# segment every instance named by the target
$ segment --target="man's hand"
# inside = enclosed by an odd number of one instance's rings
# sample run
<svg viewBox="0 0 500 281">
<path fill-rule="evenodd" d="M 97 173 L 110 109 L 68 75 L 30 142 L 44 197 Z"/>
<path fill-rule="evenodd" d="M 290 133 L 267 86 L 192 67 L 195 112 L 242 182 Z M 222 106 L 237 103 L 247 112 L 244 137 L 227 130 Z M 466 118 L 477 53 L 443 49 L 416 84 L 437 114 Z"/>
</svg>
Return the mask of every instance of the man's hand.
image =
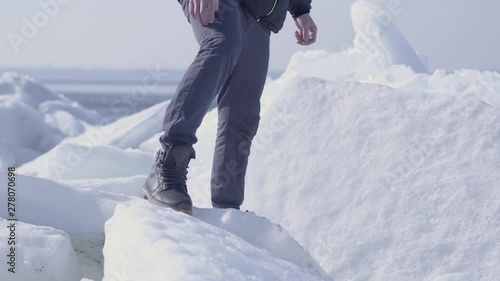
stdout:
<svg viewBox="0 0 500 281">
<path fill-rule="evenodd" d="M 215 23 L 215 13 L 219 8 L 219 0 L 189 0 L 189 9 L 192 17 L 199 21 L 203 25 L 205 26 L 211 23 Z"/>
<path fill-rule="evenodd" d="M 309 14 L 305 14 L 295 19 L 295 22 L 298 29 L 295 33 L 295 36 L 297 40 L 297 44 L 307 46 L 312 44 L 316 42 L 317 34 L 318 29 L 313 20 Z"/>
</svg>

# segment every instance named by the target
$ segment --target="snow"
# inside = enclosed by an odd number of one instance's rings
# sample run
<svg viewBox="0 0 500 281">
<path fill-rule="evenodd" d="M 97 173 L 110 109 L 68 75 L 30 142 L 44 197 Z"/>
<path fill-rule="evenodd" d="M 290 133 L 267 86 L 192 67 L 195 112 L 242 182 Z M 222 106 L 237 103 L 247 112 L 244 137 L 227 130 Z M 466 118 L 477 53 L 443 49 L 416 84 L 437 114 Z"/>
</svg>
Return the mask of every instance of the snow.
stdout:
<svg viewBox="0 0 500 281">
<path fill-rule="evenodd" d="M 62 230 L 68 233 L 102 233 L 104 230 L 104 223 L 112 216 L 117 203 L 128 200 L 126 196 L 100 191 L 88 188 L 84 189 L 76 189 L 50 180 L 39 178 L 20 175 L 16 175 L 16 184 L 18 187 L 16 197 L 16 204 L 20 206 L 16 212 L 17 216 L 24 222 L 32 224 L 48 226 Z M 7 189 L 4 188 L 0 190 L 0 198 L 7 198 Z M 7 218 L 7 208 L 0 209 L 0 217 Z M 0 171 L 1 178 L 6 179 L 7 175 L 6 172 Z"/>
<path fill-rule="evenodd" d="M 20 222 L 17 222 L 15 227 L 17 240 L 15 245 L 16 249 L 15 255 L 17 260 L 14 273 L 7 271 L 7 266 L 8 258 L 4 257 L 4 268 L 0 272 L 0 280 L 29 280 L 52 281 L 76 281 L 81 280 L 83 276 L 69 238 L 67 234 L 60 230 L 45 226 L 38 226 Z M 5 254 L 10 253 L 10 247 L 7 243 L 5 238 L 0 241 L 0 251 Z M 1 237 L 10 237 L 10 229 L 6 227 L 1 227 L 0 232 Z M 0 223 L 6 226 L 12 223 L 0 218 Z"/>
<path fill-rule="evenodd" d="M 323 279 L 290 262 L 278 258 L 261 249 L 256 248 L 239 237 L 209 224 L 203 223 L 188 215 L 181 215 L 171 210 L 157 207 L 145 201 L 137 201 L 121 204 L 116 208 L 115 214 L 106 224 L 106 235 L 107 239 L 103 250 L 105 259 L 104 281 L 121 280 L 174 280 L 218 280 L 264 280 L 268 281 L 279 280 L 295 280 L 314 281 Z M 280 243 L 284 247 L 290 242 L 293 250 L 294 241 L 287 240 Z M 259 233 L 259 228 L 254 228 L 248 235 Z M 237 211 L 227 211 L 228 216 Z M 270 235 L 269 239 L 276 239 Z M 156 219 L 161 216 L 161 220 Z"/>
<path fill-rule="evenodd" d="M 323 51 L 299 52 L 292 58 L 286 72 L 277 80 L 269 80 L 262 98 L 261 126 L 253 144 L 247 179 L 246 199 L 242 211 L 210 209 L 209 182 L 217 122 L 217 110 L 209 112 L 198 131 L 197 158 L 191 162 L 188 185 L 196 209 L 191 217 L 152 205 L 136 196 L 153 162 L 153 154 L 158 148 L 163 114 L 168 101 L 104 126 L 94 123 L 91 112 L 52 92 L 30 78 L 5 73 L 0 80 L 0 130 L 13 133 L 0 136 L 0 171 L 10 165 L 23 163 L 17 177 L 20 226 L 20 236 L 32 241 L 29 258 L 22 256 L 20 262 L 38 266 L 25 268 L 28 275 L 45 263 L 47 269 L 60 268 L 65 280 L 87 280 L 170 280 L 324 280 L 414 281 L 492 281 L 500 276 L 500 101 L 500 73 L 465 70 L 427 72 L 419 54 L 374 3 L 387 1 L 356 1 L 352 9 L 353 24 L 357 32 L 353 46 L 336 54 Z M 49 273 L 40 274 L 15 280 L 47 280 Z M 7 218 L 6 208 L 0 208 L 0 217 Z M 380 27 L 373 32 L 364 35 L 373 25 Z M 6 189 L 0 189 L 0 198 L 5 198 Z M 57 262 L 66 256 L 64 265 L 49 262 Z M 75 253 L 72 257 L 68 237 Z"/>
<path fill-rule="evenodd" d="M 111 146 L 95 146 L 91 147 L 83 146 L 64 142 L 47 153 L 33 161 L 22 166 L 20 169 L 24 174 L 46 178 L 59 179 L 86 179 L 88 178 L 101 179 L 113 177 L 124 177 L 145 174 L 151 169 L 153 154 L 131 149 L 126 150 Z"/>
<path fill-rule="evenodd" d="M 109 238 L 115 235 L 124 236 L 123 222 L 133 228 L 142 224 L 142 229 L 147 233 L 154 234 L 155 224 L 150 225 L 151 221 L 167 212 L 175 224 L 179 214 L 153 206 L 144 200 L 83 187 L 62 185 L 53 181 L 39 178 L 17 175 L 16 184 L 23 187 L 18 189 L 16 204 L 23 207 L 17 210 L 17 215 L 23 222 L 18 227 L 17 237 L 33 237 L 33 244 L 40 248 L 39 252 L 43 253 L 50 257 L 55 264 L 48 263 L 47 259 L 40 255 L 29 256 L 19 255 L 17 261 L 26 264 L 34 263 L 39 267 L 44 267 L 49 275 L 53 268 L 66 268 L 58 273 L 65 277 L 49 277 L 55 279 L 46 279 L 44 274 L 27 280 L 80 280 L 81 272 L 95 280 L 103 279 L 103 263 L 121 256 L 114 250 L 103 256 L 104 233 L 106 233 L 106 241 L 115 241 L 116 245 L 125 241 L 120 239 Z M 193 228 L 201 228 L 197 235 L 207 235 L 205 229 L 213 229 L 213 237 L 222 236 L 232 240 L 225 243 L 217 242 L 213 245 L 199 238 L 193 241 L 199 241 L 200 258 L 212 250 L 229 252 L 238 251 L 244 253 L 235 254 L 234 258 L 242 260 L 236 264 L 231 263 L 232 257 L 221 255 L 220 260 L 215 260 L 212 264 L 207 263 L 207 268 L 220 267 L 223 273 L 227 264 L 235 266 L 245 274 L 252 272 L 258 277 L 261 273 L 263 280 L 281 280 L 279 276 L 295 272 L 300 280 L 324 280 L 319 277 L 309 278 L 313 276 L 326 275 L 310 255 L 281 227 L 272 223 L 268 220 L 251 213 L 244 213 L 234 210 L 197 209 L 191 223 Z M 172 235 L 187 237 L 192 234 L 190 229 L 167 227 L 162 232 L 166 239 Z M 135 251 L 139 254 L 144 240 L 134 238 L 122 245 L 115 247 L 132 250 L 130 243 L 137 242 Z M 54 231 L 65 240 L 58 247 L 53 243 L 44 242 Z M 129 206 L 126 217 L 121 217 L 118 205 Z M 7 208 L 0 210 L 0 217 L 7 218 Z M 233 240 L 242 245 L 231 250 L 230 246 Z M 33 231 L 40 226 L 53 232 Z M 1 190 L 0 196 L 6 199 L 6 190 Z M 117 221 L 118 226 L 110 226 L 110 221 Z M 248 259 L 244 259 L 247 252 L 254 257 Z M 269 260 L 280 266 L 268 266 Z M 187 250 L 193 251 L 194 247 L 187 244 Z M 70 238 L 74 251 L 69 251 Z M 25 267 L 26 272 L 31 272 L 33 267 Z M 22 243 L 17 251 L 25 251 Z M 123 269 L 119 267 L 111 267 L 111 271 Z M 246 268 L 247 263 L 254 264 L 254 267 Z M 157 243 L 151 243 L 152 248 L 157 248 Z M 17 275 L 22 281 L 26 275 Z M 198 226 L 204 220 L 207 225 Z M 197 274 L 209 274 L 200 270 Z M 58 264 L 61 259 L 68 263 Z M 29 231 L 30 235 L 24 233 L 25 228 Z M 72 259 L 60 257 L 67 257 L 70 252 Z M 141 279 L 119 279 L 123 280 L 143 280 Z M 139 265 L 144 261 L 134 262 Z M 74 275 L 75 268 L 79 275 Z M 134 216 L 139 220 L 134 222 Z M 143 208 L 150 211 L 143 212 Z M 127 267 L 130 271 L 134 267 Z M 160 271 L 165 269 L 159 266 Z M 5 177 L 5 172 L 0 172 Z"/>
<path fill-rule="evenodd" d="M 104 258 L 102 253 L 105 237 L 104 233 L 72 233 L 70 236 L 72 245 L 79 262 L 79 264 L 84 275 L 90 279 L 82 279 L 82 281 L 89 280 L 102 280 L 103 276 L 103 270 Z"/>
<path fill-rule="evenodd" d="M 288 77 L 303 76 L 315 77 L 338 82 L 361 82 L 388 86 L 392 88 L 411 91 L 450 95 L 458 97 L 473 97 L 472 102 L 476 103 L 480 101 L 500 108 L 500 74 L 495 72 L 472 70 L 457 70 L 451 74 L 441 70 L 436 70 L 433 74 L 416 73 L 406 65 L 392 65 L 386 68 L 380 68 L 354 47 L 338 53 L 329 53 L 325 51 L 298 52 L 293 56 L 284 76 Z"/>
<path fill-rule="evenodd" d="M 28 148 L 23 147 L 12 143 L 8 143 L 0 141 L 0 169 L 5 169 L 10 166 L 15 165 L 15 163 L 21 163 L 37 157 L 39 153 Z"/>
<path fill-rule="evenodd" d="M 234 210 L 212 209 L 195 209 L 193 216 L 198 219 L 217 227 L 225 230 L 243 239 L 249 243 L 259 248 L 266 249 L 278 257 L 285 259 L 320 275 L 326 276 L 326 274 L 313 258 L 292 238 L 284 228 L 279 225 L 273 223 L 266 218 L 260 217 L 249 211 L 243 212 Z"/>
<path fill-rule="evenodd" d="M 498 184 L 500 180 L 500 111 L 481 102 L 469 108 L 465 100 L 442 95 L 396 91 L 385 87 L 366 84 L 339 84 L 315 78 L 298 78 L 289 82 L 275 102 L 281 108 L 270 108 L 263 116 L 256 143 L 260 143 L 252 153 L 248 174 L 245 208 L 254 210 L 285 227 L 336 280 L 422 280 L 439 275 L 445 270 L 458 271 L 468 275 L 474 280 L 491 280 L 500 269 L 498 240 L 500 236 L 499 220 L 500 212 Z"/>
<path fill-rule="evenodd" d="M 434 281 L 468 281 L 472 280 L 468 278 L 465 274 L 457 273 L 448 273 L 450 274 L 445 274 L 438 277 L 433 280 Z"/>
<path fill-rule="evenodd" d="M 11 73 L 4 73 L 0 78 L 0 92 L 1 96 L 0 103 L 0 129 L 3 133 L 0 137 L 0 159 L 5 159 L 0 162 L 0 168 L 4 169 L 9 165 L 20 165 L 31 160 L 53 148 L 66 137 L 79 135 L 84 132 L 87 126 L 98 123 L 99 117 L 96 112 L 82 107 L 78 104 L 69 100 L 63 96 L 52 92 L 44 86 L 32 78 Z M 9 153 L 7 149 L 13 152 Z"/>
<path fill-rule="evenodd" d="M 70 138 L 64 141 L 70 143 L 83 144 L 87 146 L 108 145 L 114 146 L 120 148 L 137 148 L 147 139 L 154 136 L 161 131 L 164 112 L 169 102 L 164 102 L 151 107 L 138 113 L 125 117 L 105 126 L 93 127 L 83 134 L 74 138 Z"/>
<path fill-rule="evenodd" d="M 64 137 L 62 131 L 46 123 L 42 114 L 26 104 L 21 102 L 13 97 L 11 97 L 0 104 L 0 129 L 6 133 L 1 135 L 1 142 L 21 148 L 33 150 L 40 154 L 47 151 L 59 143 Z M 20 131 L 18 128 L 24 128 Z"/>
<path fill-rule="evenodd" d="M 23 165 L 20 170 L 27 175 L 63 180 L 102 179 L 120 177 L 127 177 L 147 174 L 151 166 L 154 153 L 160 146 L 158 141 L 164 112 L 168 102 L 164 102 L 154 106 L 138 113 L 125 117 L 105 126 L 89 126 L 84 133 L 72 138 L 66 138 L 55 148 L 34 160 Z M 114 163 L 120 163 L 119 167 Z"/>
<path fill-rule="evenodd" d="M 138 196 L 138 187 L 143 185 L 148 175 L 135 175 L 137 176 L 125 177 L 97 178 L 83 179 L 79 179 L 59 180 L 57 181 L 71 187 L 84 189 L 89 188 L 117 194 L 132 196 Z"/>
<path fill-rule="evenodd" d="M 129 197 L 82 187 L 78 188 L 67 186 L 50 180 L 20 175 L 16 175 L 17 192 L 16 197 L 16 216 L 23 222 L 18 224 L 16 236 L 21 245 L 16 250 L 28 249 L 32 255 L 18 255 L 17 264 L 26 264 L 31 266 L 20 268 L 27 274 L 32 274 L 34 266 L 43 267 L 51 271 L 36 276 L 19 274 L 10 279 L 1 278 L 1 280 L 36 280 L 61 280 L 68 281 L 81 279 L 82 277 L 75 279 L 77 275 L 70 275 L 77 267 L 80 276 L 82 272 L 93 280 L 101 280 L 103 275 L 102 270 L 103 264 L 102 249 L 104 242 L 104 223 L 111 218 L 118 203 L 128 201 Z M 0 218 L 7 218 L 7 207 L 0 209 Z M 7 198 L 7 189 L 0 189 L 0 198 Z M 69 257 L 68 249 L 73 249 L 76 257 Z M 28 241 L 31 248 L 24 248 L 23 240 Z M 59 275 L 46 275 L 55 270 L 59 271 Z M 0 171 L 1 178 L 7 178 L 6 172 Z M 4 247 L 2 239 L 0 243 L 0 248 Z M 60 237 L 60 241 L 50 237 Z M 4 231 L 3 226 L 0 231 Z M 38 250 L 33 250 L 34 246 Z"/>
<path fill-rule="evenodd" d="M 417 53 L 398 29 L 392 22 L 391 9 L 385 10 L 379 6 L 368 1 L 360 0 L 353 4 L 351 10 L 351 16 L 355 32 L 354 47 L 360 50 L 366 55 L 368 59 L 374 62 L 381 67 L 387 67 L 391 65 L 406 65 L 413 69 L 416 73 L 422 73 L 427 71 L 425 67 Z"/>
</svg>

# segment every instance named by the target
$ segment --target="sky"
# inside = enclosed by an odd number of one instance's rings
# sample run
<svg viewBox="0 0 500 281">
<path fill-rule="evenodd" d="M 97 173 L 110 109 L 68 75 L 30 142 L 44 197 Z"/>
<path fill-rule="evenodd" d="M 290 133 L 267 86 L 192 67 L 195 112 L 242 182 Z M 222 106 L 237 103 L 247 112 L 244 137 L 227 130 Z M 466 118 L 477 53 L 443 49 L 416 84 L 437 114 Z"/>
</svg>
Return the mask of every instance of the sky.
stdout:
<svg viewBox="0 0 500 281">
<path fill-rule="evenodd" d="M 189 65 L 197 51 L 197 44 L 177 0 L 0 0 L 0 67 L 37 67 L 110 68 L 115 69 L 157 67 L 183 69 Z M 500 25 L 500 1 L 496 0 L 370 0 L 374 2 L 397 2 L 403 8 L 401 13 L 392 15 L 392 20 L 416 50 L 427 55 L 430 69 L 493 69 L 500 70 L 500 37 L 497 29 Z M 351 45 L 354 34 L 350 17 L 350 7 L 354 0 L 313 0 L 313 9 L 311 14 L 319 27 L 318 43 L 310 47 L 297 46 L 293 35 L 294 23 L 289 16 L 285 28 L 277 35 L 273 35 L 270 66 L 272 70 L 285 69 L 290 58 L 296 51 L 320 49 L 335 52 Z M 36 21 L 40 27 L 19 45 L 16 52 L 10 41 L 14 38 L 19 39 L 26 24 L 25 20 L 32 23 Z M 45 18 L 41 3 L 59 3 L 57 11 Z"/>
</svg>

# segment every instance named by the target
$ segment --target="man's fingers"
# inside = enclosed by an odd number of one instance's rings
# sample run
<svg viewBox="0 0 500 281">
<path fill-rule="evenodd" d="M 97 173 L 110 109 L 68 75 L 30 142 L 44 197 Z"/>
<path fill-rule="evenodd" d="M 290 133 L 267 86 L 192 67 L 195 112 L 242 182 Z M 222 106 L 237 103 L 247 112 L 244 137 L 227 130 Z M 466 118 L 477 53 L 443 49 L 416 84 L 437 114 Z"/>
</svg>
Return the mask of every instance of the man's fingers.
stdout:
<svg viewBox="0 0 500 281">
<path fill-rule="evenodd" d="M 209 12 L 209 21 L 208 19 L 209 24 L 211 24 L 215 22 L 215 12 L 211 12 L 210 14 Z"/>
<path fill-rule="evenodd" d="M 190 13 L 192 18 L 196 18 L 195 11 L 196 6 L 196 2 L 195 0 L 191 0 L 190 2 L 189 0 L 189 7 Z"/>
<path fill-rule="evenodd" d="M 194 3 L 193 4 L 193 17 L 198 21 L 201 23 L 202 22 L 201 17 L 201 12 L 200 14 L 201 6 L 200 0 L 195 0 L 190 2 Z"/>
<path fill-rule="evenodd" d="M 298 40 L 302 39 L 302 35 L 298 32 L 300 31 L 295 31 L 295 38 Z"/>
<path fill-rule="evenodd" d="M 203 24 L 202 11 L 202 4 L 204 4 L 198 1 L 196 1 L 195 10 L 195 16 L 196 20 L 197 20 L 201 23 Z"/>
<path fill-rule="evenodd" d="M 304 26 L 302 30 L 303 32 L 303 39 L 305 43 L 308 43 L 310 39 L 310 33 L 309 26 L 305 26 L 305 28 Z"/>
<path fill-rule="evenodd" d="M 301 30 L 297 31 L 295 31 L 295 37 L 297 41 L 297 45 L 298 44 L 302 45 L 304 41 L 303 38 L 303 36 Z"/>
<path fill-rule="evenodd" d="M 317 34 L 318 30 L 316 26 L 314 25 L 312 26 L 311 27 L 311 35 L 310 44 L 312 44 L 316 42 L 317 38 Z"/>
<path fill-rule="evenodd" d="M 218 1 L 201 1 L 199 9 L 200 18 L 199 20 L 201 24 L 205 26 L 211 23 L 215 23 L 215 13 L 218 6 L 216 2 Z"/>
<path fill-rule="evenodd" d="M 300 31 L 295 31 L 295 37 L 297 41 L 298 42 L 296 43 L 301 45 L 303 40 L 302 37 L 302 35 L 298 32 Z"/>
<path fill-rule="evenodd" d="M 215 16 L 216 6 L 213 6 L 208 8 L 208 23 L 214 23 L 215 21 Z"/>
<path fill-rule="evenodd" d="M 216 13 L 219 9 L 219 0 L 215 0 L 212 7 L 210 14 L 210 18 L 211 17 L 210 23 L 214 23 L 216 18 Z"/>
<path fill-rule="evenodd" d="M 214 23 L 216 19 L 216 12 L 219 8 L 219 0 L 189 0 L 189 10 L 192 18 L 196 19 L 201 24 L 205 26 L 209 24 Z"/>
<path fill-rule="evenodd" d="M 207 4 L 201 3 L 204 5 L 200 7 L 200 23 L 205 26 L 208 24 L 210 18 L 209 13 L 210 8 Z"/>
</svg>

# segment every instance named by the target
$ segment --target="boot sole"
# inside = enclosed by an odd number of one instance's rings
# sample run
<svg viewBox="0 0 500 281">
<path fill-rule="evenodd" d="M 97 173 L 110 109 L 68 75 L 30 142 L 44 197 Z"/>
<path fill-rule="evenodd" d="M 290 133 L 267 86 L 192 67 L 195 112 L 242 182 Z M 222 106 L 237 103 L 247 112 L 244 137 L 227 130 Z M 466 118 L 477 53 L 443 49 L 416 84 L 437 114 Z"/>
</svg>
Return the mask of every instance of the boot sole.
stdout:
<svg viewBox="0 0 500 281">
<path fill-rule="evenodd" d="M 175 208 L 171 206 L 165 204 L 153 198 L 144 187 L 142 187 L 140 193 L 140 197 L 146 200 L 147 200 L 153 204 L 157 205 L 157 206 L 169 208 L 175 211 L 184 213 L 192 216 L 192 209 L 190 210 L 186 210 Z"/>
</svg>

